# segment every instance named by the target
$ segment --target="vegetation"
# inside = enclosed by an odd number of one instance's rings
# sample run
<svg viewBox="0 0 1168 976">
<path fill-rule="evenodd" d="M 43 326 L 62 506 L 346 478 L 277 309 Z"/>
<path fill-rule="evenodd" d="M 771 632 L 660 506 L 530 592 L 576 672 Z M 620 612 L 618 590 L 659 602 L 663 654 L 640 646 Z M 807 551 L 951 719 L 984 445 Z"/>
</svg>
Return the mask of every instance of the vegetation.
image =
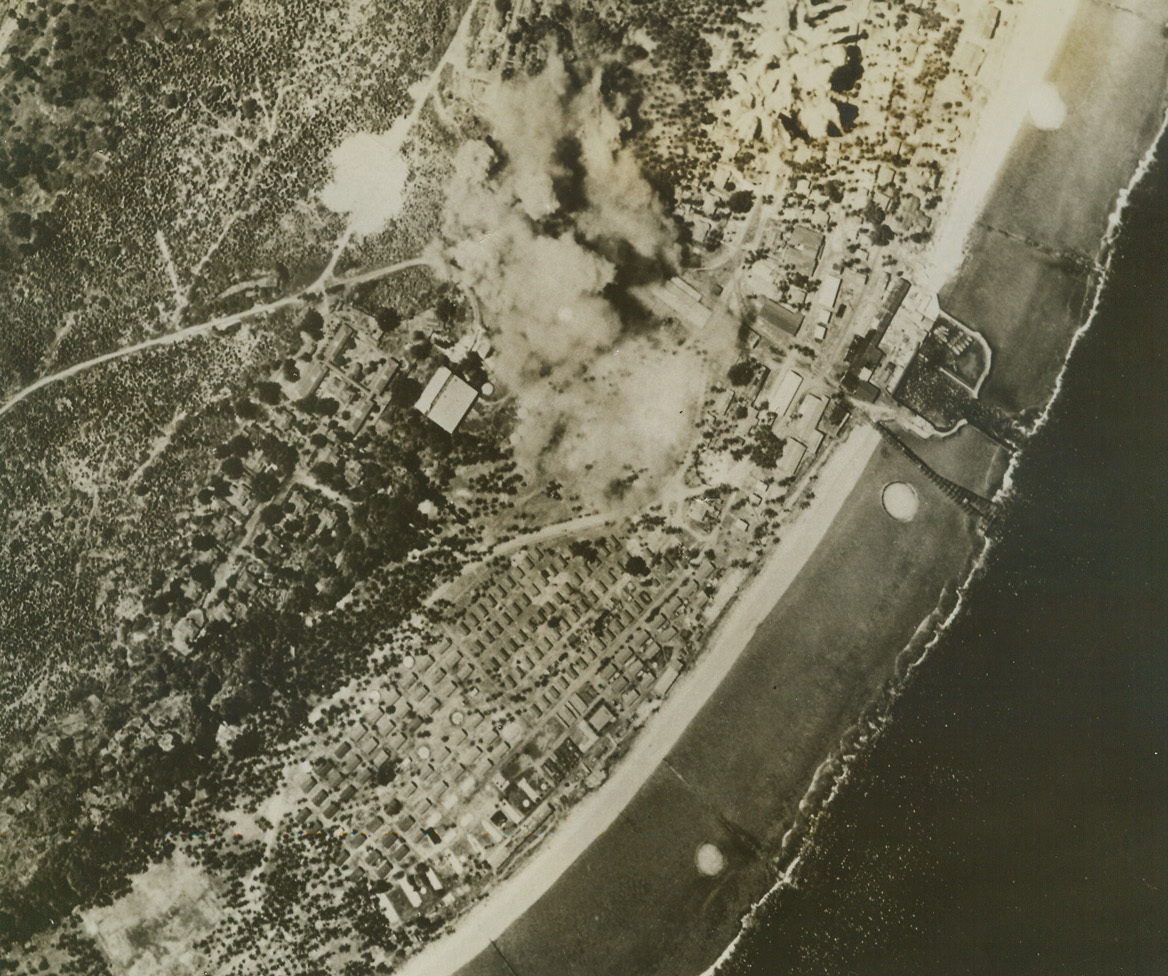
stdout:
<svg viewBox="0 0 1168 976">
<path fill-rule="evenodd" d="M 281 784 L 294 743 L 334 747 L 353 714 L 329 699 L 366 670 L 387 678 L 402 664 L 395 636 L 450 609 L 423 599 L 483 552 L 529 527 L 530 515 L 501 518 L 513 505 L 583 514 L 570 486 L 545 478 L 531 486 L 508 451 L 517 406 L 505 391 L 484 397 L 453 437 L 414 410 L 427 378 L 441 365 L 483 390 L 492 366 L 463 342 L 480 312 L 457 287 L 416 262 L 400 274 L 354 283 L 321 275 L 388 267 L 418 255 L 437 234 L 453 148 L 479 127 L 446 77 L 406 143 L 412 178 L 404 211 L 383 233 L 347 239 L 343 218 L 319 203 L 333 149 L 350 132 L 384 132 L 412 102 L 408 91 L 444 50 L 466 0 L 405 0 L 392 4 L 247 4 L 233 0 L 13 2 L 0 32 L 11 82 L 0 96 L 0 118 L 9 136 L 0 150 L 0 294 L 10 326 L 0 330 L 0 390 L 8 393 L 94 356 L 229 314 L 255 311 L 243 321 L 81 373 L 0 416 L 0 659 L 0 834 L 24 840 L 0 848 L 0 952 L 20 941 L 45 952 L 40 971 L 102 973 L 104 965 L 75 912 L 120 898 L 131 875 L 180 847 L 214 877 L 229 920 L 206 952 L 219 963 L 273 972 L 256 934 L 278 932 L 295 947 L 295 972 L 380 973 L 391 954 L 430 937 L 442 918 L 422 915 L 391 931 L 376 898 L 390 886 L 351 874 L 347 840 L 311 819 L 295 844 L 262 819 L 260 804 Z M 730 91 L 712 42 L 743 54 L 753 0 L 532 3 L 516 18 L 510 0 L 497 0 L 476 15 L 505 25 L 497 71 L 538 74 L 555 53 L 576 85 L 593 76 L 685 244 L 693 227 L 680 218 L 714 194 L 705 247 L 719 249 L 726 225 L 755 208 L 755 193 L 711 178 L 725 163 L 709 106 Z M 773 539 L 780 511 L 719 480 L 733 466 L 757 482 L 778 466 L 785 442 L 741 392 L 760 380 L 765 367 L 747 356 L 728 368 L 726 398 L 687 477 L 707 508 L 691 516 L 718 563 L 732 547 L 720 533 L 724 516 L 746 567 Z M 947 400 L 927 350 L 905 390 L 940 413 L 973 416 L 976 404 Z M 876 245 L 927 238 L 927 231 L 898 222 L 896 193 L 864 213 Z M 803 157 L 791 173 L 813 177 L 804 205 L 843 201 L 852 184 Z M 398 812 L 404 757 L 392 755 L 367 772 L 378 803 Z M 660 547 L 616 560 L 644 597 L 663 571 Z M 606 545 L 578 538 L 563 547 L 586 568 L 607 560 Z M 652 512 L 635 529 L 660 540 L 689 531 Z M 849 92 L 863 71 L 852 44 L 831 85 Z M 606 497 L 629 506 L 639 473 L 611 480 Z M 599 649 L 619 618 L 606 609 L 586 628 Z M 233 835 L 233 818 L 251 818 L 272 844 Z M 583 146 L 567 139 L 558 154 L 567 171 Z M 512 700 L 491 717 L 500 731 L 519 710 Z M 410 703 L 396 716 L 432 735 Z M 557 633 L 573 625 L 549 607 L 545 624 Z M 812 142 L 795 113 L 784 120 L 793 136 Z M 758 147 L 744 147 L 732 164 L 747 169 Z M 965 359 L 948 365 L 967 378 L 977 365 Z M 790 274 L 790 285 L 811 291 L 810 276 Z M 647 664 L 663 667 L 672 645 Z"/>
<path fill-rule="evenodd" d="M 442 489 L 460 466 L 499 458 L 492 428 L 451 440 L 409 410 L 391 404 L 356 435 L 340 401 L 327 395 L 289 396 L 334 326 L 319 309 L 302 307 L 231 330 L 85 372 L 50 396 L 33 396 L 0 422 L 0 652 L 7 664 L 0 701 L 0 831 L 31 842 L 5 845 L 0 860 L 0 943 L 23 940 L 65 920 L 72 908 L 109 901 L 125 890 L 126 876 L 169 851 L 168 831 L 197 831 L 226 807 L 270 784 L 272 751 L 302 726 L 311 703 L 364 663 L 364 639 L 404 618 L 469 544 L 465 523 L 435 523 L 419 513 L 422 501 L 442 506 Z M 461 10 L 411 0 L 350 24 L 330 17 L 321 5 L 285 4 L 259 18 L 232 2 L 151 5 L 101 0 L 90 4 L 17 3 L 9 13 L 5 59 L 12 72 L 0 97 L 0 117 L 11 137 L 0 150 L 0 293 L 11 316 L 0 337 L 0 388 L 10 389 L 97 353 L 247 306 L 265 293 L 301 287 L 320 272 L 336 237 L 336 222 L 299 205 L 328 179 L 328 152 L 346 130 L 387 128 Z M 410 291 L 380 310 L 376 324 L 390 336 Z M 218 296 L 248 273 L 260 283 L 227 299 Z M 460 308 L 448 302 L 439 311 L 453 327 Z M 338 607 L 359 581 L 364 595 Z M 336 43 L 350 48 L 352 58 L 333 58 Z M 306 632 L 304 614 L 319 614 L 318 626 Z M 377 59 L 355 53 L 376 44 Z"/>
</svg>

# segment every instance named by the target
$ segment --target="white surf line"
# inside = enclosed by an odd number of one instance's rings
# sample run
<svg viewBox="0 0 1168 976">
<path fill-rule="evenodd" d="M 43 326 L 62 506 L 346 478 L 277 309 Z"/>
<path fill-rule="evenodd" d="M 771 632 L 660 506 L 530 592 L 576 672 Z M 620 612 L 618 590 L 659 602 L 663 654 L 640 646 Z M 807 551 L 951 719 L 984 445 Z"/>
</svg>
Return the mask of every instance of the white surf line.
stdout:
<svg viewBox="0 0 1168 976">
<path fill-rule="evenodd" d="M 439 976 L 453 973 L 473 960 L 536 903 L 601 834 L 612 825 L 667 756 L 730 671 L 757 630 L 802 569 L 834 521 L 882 440 L 875 428 L 855 428 L 824 465 L 811 506 L 790 525 L 760 571 L 740 593 L 694 666 L 683 673 L 660 709 L 636 735 L 631 749 L 610 773 L 605 783 L 568 812 L 531 856 L 513 875 L 502 882 L 455 924 L 453 931 L 433 942 L 403 964 L 398 976 Z"/>
<path fill-rule="evenodd" d="M 1119 192 L 1115 207 L 1109 216 L 1107 229 L 1100 243 L 1100 253 L 1105 256 L 1100 279 L 1089 314 L 1081 327 L 1075 332 L 1051 397 L 1037 420 L 1025 433 L 1028 439 L 1045 426 L 1059 397 L 1074 350 L 1093 325 L 1110 274 L 1115 241 L 1122 227 L 1122 219 L 1134 190 L 1144 178 L 1158 157 L 1157 148 L 1168 132 L 1168 106 L 1166 106 L 1158 131 L 1141 160 L 1129 184 Z M 912 675 L 922 666 L 953 624 L 961 615 L 973 584 L 987 564 L 997 541 L 988 537 L 958 591 L 954 606 L 935 630 L 919 655 L 910 663 L 904 678 L 894 692 L 892 702 L 900 695 Z M 749 912 L 744 923 L 748 924 L 767 903 L 786 887 L 797 885 L 801 854 L 794 858 L 778 881 Z M 993 499 L 996 505 L 1012 497 L 1015 474 L 1027 453 L 1024 449 L 1012 455 L 999 490 Z M 719 967 L 732 958 L 744 934 L 745 928 L 723 952 L 719 958 L 702 976 L 714 976 Z M 846 767 L 818 812 L 828 808 L 848 775 Z M 875 730 L 877 737 L 882 729 Z"/>
<path fill-rule="evenodd" d="M 1168 103 L 1162 107 L 1163 114 L 1157 133 L 1138 164 L 1129 184 L 1118 192 L 1114 208 L 1109 215 L 1107 229 L 1101 240 L 1096 260 L 1099 264 L 1099 279 L 1088 315 L 1084 323 L 1074 334 L 1055 383 L 1054 391 L 1042 412 L 1025 433 L 1028 438 L 1045 426 L 1058 399 L 1075 349 L 1090 329 L 1099 310 L 1106 285 L 1110 277 L 1115 242 L 1122 228 L 1122 221 L 1133 191 L 1143 180 L 1158 157 L 1158 148 L 1168 131 Z M 1025 452 L 1019 452 L 1012 457 L 1003 481 L 1003 486 L 995 500 L 1009 497 L 1016 468 Z"/>
<path fill-rule="evenodd" d="M 1001 71 L 974 125 L 974 135 L 957 164 L 950 191 L 952 198 L 939 227 L 928 263 L 928 287 L 937 292 L 958 269 L 962 261 L 966 242 L 991 193 L 1000 171 L 1030 111 L 1030 98 L 1046 77 L 1062 47 L 1082 0 L 1031 0 L 1018 11 L 1016 21 L 1007 27 L 1008 39 L 996 60 Z"/>
<path fill-rule="evenodd" d="M 799 806 L 801 814 L 809 805 L 817 805 L 803 825 L 803 831 L 797 851 L 772 887 L 744 915 L 738 933 L 717 959 L 701 976 L 716 976 L 721 967 L 733 958 L 742 939 L 746 937 L 763 910 L 786 889 L 798 885 L 803 858 L 811 837 L 811 828 L 819 817 L 830 808 L 850 778 L 854 759 L 878 742 L 890 720 L 892 708 L 917 670 L 963 612 L 972 585 L 985 565 L 993 545 L 989 539 L 985 539 L 965 578 L 958 588 L 953 606 L 940 623 L 935 623 L 937 609 L 924 618 L 898 660 L 924 630 L 932 629 L 931 637 L 884 700 L 877 699 L 879 711 L 874 717 L 863 713 L 840 739 L 832 753 L 821 763 Z M 844 743 L 858 729 L 863 729 L 864 743 L 853 747 L 851 755 L 843 755 Z M 828 795 L 820 801 L 816 799 L 823 777 L 832 776 Z M 796 824 L 783 835 L 782 850 L 786 855 Z"/>
</svg>

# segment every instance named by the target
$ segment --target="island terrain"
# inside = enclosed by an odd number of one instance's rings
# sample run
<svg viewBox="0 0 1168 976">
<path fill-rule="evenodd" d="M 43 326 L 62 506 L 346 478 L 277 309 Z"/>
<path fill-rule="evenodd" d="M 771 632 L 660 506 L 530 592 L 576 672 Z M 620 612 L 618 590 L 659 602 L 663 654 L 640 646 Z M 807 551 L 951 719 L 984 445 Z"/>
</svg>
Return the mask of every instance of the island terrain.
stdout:
<svg viewBox="0 0 1168 976">
<path fill-rule="evenodd" d="M 0 514 L 0 961 L 15 973 L 391 973 L 427 976 L 698 974 L 714 968 L 766 893 L 792 881 L 849 759 L 877 736 L 897 689 L 951 620 L 998 533 L 1015 465 L 1044 416 L 1104 279 L 1127 189 L 1144 169 L 1168 106 L 1168 6 L 1163 0 L 990 2 L 487 0 L 272 4 L 263 0 L 55 3 L 10 0 L 0 24 L 7 144 L 1 149 Z"/>
</svg>

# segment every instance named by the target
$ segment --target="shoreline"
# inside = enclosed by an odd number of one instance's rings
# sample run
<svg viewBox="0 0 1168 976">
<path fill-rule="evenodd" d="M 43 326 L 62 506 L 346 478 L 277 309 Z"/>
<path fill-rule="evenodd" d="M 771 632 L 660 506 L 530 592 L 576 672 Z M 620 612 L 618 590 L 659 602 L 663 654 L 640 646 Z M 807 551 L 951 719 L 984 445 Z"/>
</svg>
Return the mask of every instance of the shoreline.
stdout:
<svg viewBox="0 0 1168 976">
<path fill-rule="evenodd" d="M 458 971 L 491 945 L 554 885 L 566 870 L 615 822 L 683 735 L 735 664 L 754 635 L 818 547 L 882 441 L 873 427 L 856 427 L 829 458 L 820 473 L 825 490 L 817 493 L 811 507 L 797 519 L 745 588 L 738 593 L 710 638 L 710 645 L 694 666 L 679 676 L 676 686 L 599 788 L 574 806 L 529 859 L 468 912 L 451 933 L 439 938 L 408 959 L 399 971 L 400 976 L 427 976 Z"/>
<path fill-rule="evenodd" d="M 1061 94 L 1066 115 L 1058 127 L 1023 126 L 973 228 L 960 270 L 943 287 L 938 298 L 944 312 L 983 334 L 994 351 L 994 364 L 979 396 L 987 409 L 1003 411 L 1030 433 L 1056 393 L 1058 381 L 1082 324 L 1090 317 L 1102 275 L 1116 207 L 1156 143 L 1167 104 L 1168 67 L 1164 34 L 1150 31 L 1138 12 L 1094 4 L 1080 4 L 1062 50 L 1049 71 L 1049 84 Z"/>
<path fill-rule="evenodd" d="M 960 270 L 972 232 L 992 194 L 1031 110 L 1030 99 L 1041 85 L 1057 59 L 1077 14 L 1083 6 L 1083 0 L 1040 0 L 1022 7 L 1005 46 L 996 51 L 995 67 L 1008 66 L 992 89 L 977 121 L 964 157 L 957 165 L 950 187 L 951 201 L 946 208 L 931 249 L 927 279 L 921 284 L 936 293 Z"/>
<path fill-rule="evenodd" d="M 459 976 L 556 971 L 566 976 L 672 975 L 705 970 L 740 932 L 744 915 L 775 884 L 785 828 L 800 817 L 810 782 L 820 789 L 832 780 L 823 758 L 840 744 L 901 671 L 905 644 L 920 640 L 922 620 L 934 620 L 939 580 L 950 597 L 982 545 L 974 519 L 929 481 L 901 451 L 884 439 L 822 543 L 753 636 L 748 647 L 678 743 L 615 822 L 534 905 Z M 885 485 L 909 480 L 920 494 L 921 510 L 911 525 L 889 518 L 880 501 Z M 694 868 L 695 850 L 710 842 L 721 849 L 727 866 L 717 878 L 703 877 Z M 853 609 L 847 616 L 832 610 L 842 605 Z"/>
<path fill-rule="evenodd" d="M 619 818 L 640 787 L 648 783 L 655 769 L 670 752 L 657 735 L 679 740 L 686 729 L 676 729 L 684 703 L 695 717 L 693 687 L 712 674 L 720 684 L 752 635 L 781 601 L 774 597 L 763 611 L 758 595 L 765 580 L 772 578 L 781 559 L 781 545 L 750 583 L 748 593 L 736 598 L 723 625 L 718 626 L 705 653 L 654 717 L 602 787 L 570 811 L 561 826 L 529 860 L 470 911 L 451 935 L 441 938 L 407 961 L 401 972 L 410 976 L 450 971 L 473 961 L 467 954 L 472 942 L 485 951 L 525 914 L 587 848 L 586 837 L 597 838 Z M 1024 8 L 1000 60 L 1018 65 L 996 85 L 969 149 L 970 158 L 955 169 L 953 205 L 946 211 L 929 268 L 929 284 L 963 266 L 977 221 L 989 203 L 1018 142 L 1030 109 L 1026 99 L 1054 66 L 1081 5 L 1047 1 Z M 924 647 L 912 654 L 906 669 L 900 664 L 922 631 L 897 656 L 895 687 L 873 700 L 834 742 L 816 770 L 797 808 L 815 805 L 811 821 L 830 801 L 847 770 L 835 768 L 848 739 L 856 735 L 873 711 L 885 715 L 903 686 L 961 612 L 968 590 L 983 568 L 993 545 L 982 536 L 982 544 L 961 579 L 948 612 L 944 610 L 946 591 L 920 625 L 927 637 Z M 772 894 L 796 875 L 803 832 L 793 827 L 784 835 L 781 856 L 785 860 L 788 839 L 798 843 L 781 879 L 739 919 L 746 922 Z M 1019 58 L 1020 50 L 1033 51 L 1034 33 L 1039 32 L 1048 59 Z M 1017 460 L 1014 456 L 995 502 L 1004 499 Z M 783 593 L 813 553 L 806 553 L 787 581 Z M 1056 32 L 1049 31 L 1049 12 L 1058 12 Z M 717 687 L 705 687 L 701 704 L 714 697 Z M 1074 346 L 1074 340 L 1063 357 L 1064 370 Z M 488 910 L 491 905 L 505 902 L 506 910 Z M 845 495 L 858 483 L 861 472 L 857 472 Z M 1030 80 L 1030 86 L 1019 86 L 1019 74 Z M 529 887 L 525 883 L 538 872 L 538 883 Z M 1090 326 L 1091 314 L 1075 336 Z M 736 935 L 721 958 L 732 952 Z M 875 453 L 878 436 L 866 458 Z M 509 896 L 523 886 L 520 898 Z M 805 520 L 796 519 L 792 532 Z M 641 784 L 630 790 L 634 777 Z M 576 827 L 588 822 L 590 830 Z"/>
<path fill-rule="evenodd" d="M 964 610 L 970 590 L 985 568 L 993 547 L 988 538 L 975 558 L 966 577 L 952 597 L 952 606 L 945 612 L 947 592 L 942 593 L 935 611 L 923 620 L 918 631 L 897 657 L 891 684 L 876 697 L 844 732 L 817 770 L 800 802 L 796 820 L 783 836 L 776 863 L 782 869 L 777 880 L 743 915 L 738 932 L 719 957 L 699 976 L 715 976 L 724 964 L 733 960 L 743 940 L 773 900 L 787 888 L 798 884 L 803 858 L 813 840 L 814 829 L 820 817 L 825 814 L 850 777 L 852 765 L 878 742 L 892 717 L 893 709 L 913 677 Z M 927 638 L 919 650 L 914 647 L 922 637 Z"/>
<path fill-rule="evenodd" d="M 826 813 L 849 777 L 851 762 L 874 746 L 891 720 L 895 704 L 966 609 L 970 594 L 990 563 L 998 540 L 989 534 L 957 592 L 954 604 L 939 624 L 928 626 L 930 637 L 917 653 L 908 645 L 901 656 L 909 658 L 903 673 L 882 699 L 872 703 L 872 715 L 864 714 L 845 734 L 821 767 L 828 781 L 822 784 L 819 770 L 800 804 L 814 805 L 804 824 L 793 827 L 789 834 L 797 846 L 788 854 L 785 836 L 782 857 L 790 857 L 777 881 L 743 918 L 742 929 L 717 960 L 700 975 L 712 976 L 735 958 L 741 943 L 769 905 L 785 888 L 798 885 L 801 863 L 817 819 Z M 1159 156 L 1159 149 L 1168 135 L 1168 106 L 1164 107 L 1156 136 L 1145 151 L 1128 184 L 1120 189 L 1097 250 L 1101 276 L 1094 288 L 1090 312 L 1073 335 L 1052 393 L 1041 413 L 1025 431 L 1027 440 L 1046 426 L 1062 391 L 1064 379 L 1071 365 L 1075 350 L 1094 324 L 1111 275 L 1115 244 L 1123 226 L 1123 219 L 1133 193 L 1143 181 Z M 1024 449 L 1011 456 L 1001 486 L 992 499 L 995 505 L 1007 503 L 1014 497 L 1015 474 L 1028 453 Z M 845 755 L 850 737 L 861 736 L 861 745 L 851 756 Z"/>
<path fill-rule="evenodd" d="M 1159 397 L 1155 369 L 1140 354 L 1167 300 L 1163 285 L 1139 279 L 1157 272 L 1156 249 L 1167 199 L 1168 113 L 1157 137 L 1110 217 L 1108 272 L 1091 316 L 1080 331 L 1062 389 L 1013 474 L 1007 531 L 995 534 L 985 571 L 973 581 L 968 605 L 935 655 L 914 670 L 892 715 L 846 772 L 847 783 L 823 803 L 831 808 L 793 871 L 756 908 L 738 945 L 719 960 L 725 974 L 746 973 L 773 960 L 789 961 L 792 971 L 807 972 L 826 949 L 854 971 L 901 961 L 926 970 L 998 933 L 998 896 L 984 886 L 1000 874 L 988 852 L 1005 852 L 1015 860 L 1014 885 L 1002 890 L 1016 911 L 1013 938 L 996 943 L 995 965 L 1017 958 L 1024 939 L 1031 952 L 1064 945 L 1058 934 L 1068 909 L 1080 914 L 1073 950 L 1050 949 L 1054 958 L 1072 966 L 1096 948 L 1108 960 L 1116 931 L 1127 931 L 1140 948 L 1124 955 L 1137 969 L 1163 941 L 1138 937 L 1157 917 L 1148 896 L 1122 897 L 1126 909 L 1143 912 L 1143 930 L 1127 928 L 1115 917 L 1097 922 L 1098 898 L 1108 896 L 1098 869 L 1109 864 L 1138 892 L 1150 848 L 1112 866 L 1118 836 L 1146 813 L 1135 796 L 1119 809 L 1100 811 L 1091 798 L 1100 754 L 1127 764 L 1126 776 L 1138 775 L 1145 738 L 1125 736 L 1131 711 L 1146 700 L 1118 678 L 1110 692 L 1118 703 L 1102 712 L 1111 734 L 1094 728 L 1073 733 L 1077 749 L 1068 769 L 1050 773 L 1046 750 L 1067 745 L 1063 728 L 1095 700 L 1100 673 L 1115 670 L 1104 634 L 1132 636 L 1132 625 L 1091 611 L 1076 617 L 1076 588 L 1119 573 L 1134 580 L 1152 553 L 1142 535 L 1154 507 L 1131 474 L 1147 467 L 1147 448 L 1165 438 L 1137 432 L 1105 481 L 1124 492 L 1140 512 L 1115 526 L 1102 513 L 1100 497 L 1066 487 L 1067 464 L 1089 479 L 1092 466 L 1110 457 L 1115 425 L 1136 406 L 1154 406 Z M 1056 916 L 1049 911 L 1045 885 L 1064 877 L 1066 859 L 1084 863 Z M 950 784 L 977 777 L 987 757 L 1010 750 L 1006 771 L 995 761 L 971 791 L 930 787 L 931 777 L 940 774 Z M 887 926 L 850 928 L 852 912 L 888 907 Z M 1082 816 L 1096 815 L 1105 838 L 1083 848 L 1076 832 Z M 973 872 L 979 884 L 932 916 L 933 903 Z M 1074 517 L 1081 528 L 1070 541 L 1050 525 L 1049 506 Z M 1112 545 L 1117 530 L 1146 557 L 1133 563 L 1124 547 L 1094 562 L 1097 547 Z M 1035 829 L 1049 826 L 1057 836 L 1029 861 Z M 1011 744 L 1019 735 L 1039 737 L 1046 745 L 1027 747 L 1015 765 Z M 1120 676 L 1156 657 L 1135 649 L 1124 658 Z M 1033 568 L 1040 559 L 1059 577 L 1053 592 Z M 1051 818 L 1042 805 L 1054 789 L 1067 805 Z M 1017 680 L 1004 685 L 991 663 L 1018 669 Z M 1031 696 L 1052 693 L 1035 725 Z M 989 818 L 997 820 L 991 847 L 979 849 Z M 1078 422 L 1085 429 L 1085 454 L 1066 457 L 1079 440 Z M 1069 552 L 1086 561 L 1060 572 Z M 1140 597 L 1131 601 L 1132 611 L 1154 613 Z M 1129 317 L 1142 339 L 1125 339 Z M 1000 613 L 1022 614 L 999 627 Z M 970 752 L 970 736 L 985 742 Z M 1111 369 L 1125 363 L 1134 376 Z M 871 943 L 874 932 L 888 941 Z"/>
</svg>

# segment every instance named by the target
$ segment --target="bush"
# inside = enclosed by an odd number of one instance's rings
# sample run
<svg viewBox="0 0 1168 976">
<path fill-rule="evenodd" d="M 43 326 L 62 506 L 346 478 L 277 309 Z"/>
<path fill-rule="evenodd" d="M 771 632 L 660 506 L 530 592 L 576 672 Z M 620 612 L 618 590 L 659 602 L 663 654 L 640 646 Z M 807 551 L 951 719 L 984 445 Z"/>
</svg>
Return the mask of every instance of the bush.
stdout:
<svg viewBox="0 0 1168 976">
<path fill-rule="evenodd" d="M 749 360 L 741 360 L 730 367 L 728 373 L 728 377 L 733 385 L 737 387 L 743 387 L 750 383 L 754 376 L 754 364 Z"/>
<path fill-rule="evenodd" d="M 283 392 L 279 383 L 274 381 L 262 381 L 257 384 L 256 392 L 258 399 L 262 402 L 271 405 L 275 405 L 279 404 L 283 396 Z"/>
<path fill-rule="evenodd" d="M 753 209 L 755 200 L 753 192 L 748 190 L 742 190 L 732 193 L 729 199 L 729 207 L 732 212 L 742 214 L 748 213 Z"/>
<path fill-rule="evenodd" d="M 649 574 L 649 567 L 645 560 L 640 556 L 632 555 L 626 562 L 624 567 L 627 572 L 634 576 L 643 577 Z"/>
<path fill-rule="evenodd" d="M 390 394 L 391 403 L 398 406 L 411 407 L 416 403 L 422 392 L 422 384 L 412 376 L 398 374 L 391 387 Z"/>
<path fill-rule="evenodd" d="M 324 319 L 320 312 L 314 309 L 310 309 L 305 315 L 300 324 L 299 329 L 313 339 L 318 341 L 323 338 L 324 332 Z"/>
</svg>

